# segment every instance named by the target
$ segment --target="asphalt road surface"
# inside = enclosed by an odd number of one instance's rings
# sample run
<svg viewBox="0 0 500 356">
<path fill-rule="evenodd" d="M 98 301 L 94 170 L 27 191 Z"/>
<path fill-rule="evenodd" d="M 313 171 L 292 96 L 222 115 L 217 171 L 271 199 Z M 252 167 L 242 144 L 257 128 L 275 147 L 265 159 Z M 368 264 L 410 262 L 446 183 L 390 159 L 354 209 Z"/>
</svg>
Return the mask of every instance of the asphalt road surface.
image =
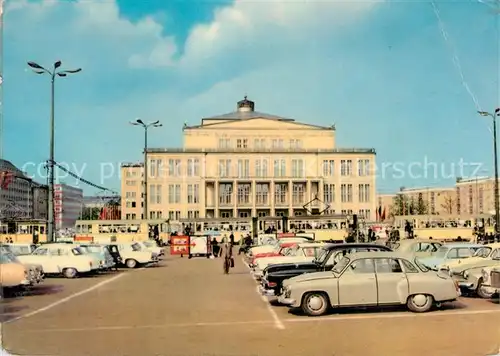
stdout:
<svg viewBox="0 0 500 356">
<path fill-rule="evenodd" d="M 159 267 L 112 273 L 92 278 L 67 279 L 48 279 L 30 295 L 16 299 L 7 299 L 2 302 L 0 314 L 4 347 L 12 354 L 25 355 L 98 356 L 201 355 L 234 356 L 267 355 L 271 356 L 316 355 L 386 355 L 481 356 L 497 354 L 500 347 L 500 307 L 497 302 L 466 298 L 446 306 L 441 310 L 417 315 L 400 308 L 381 311 L 360 310 L 340 312 L 317 318 L 292 314 L 287 307 L 277 306 L 257 293 L 256 284 L 241 261 L 237 258 L 236 266 L 229 275 L 222 275 L 222 260 L 215 259 L 167 257 Z"/>
</svg>

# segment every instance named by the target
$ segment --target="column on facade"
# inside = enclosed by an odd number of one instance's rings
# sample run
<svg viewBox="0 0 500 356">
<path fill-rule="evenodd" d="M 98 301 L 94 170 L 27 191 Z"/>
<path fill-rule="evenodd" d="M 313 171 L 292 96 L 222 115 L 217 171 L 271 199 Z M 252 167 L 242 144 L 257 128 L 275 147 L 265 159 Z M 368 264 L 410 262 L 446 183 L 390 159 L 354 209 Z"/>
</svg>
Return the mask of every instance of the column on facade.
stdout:
<svg viewBox="0 0 500 356">
<path fill-rule="evenodd" d="M 256 181 L 254 180 L 252 180 L 251 185 L 251 192 L 252 210 L 252 217 L 256 217 L 257 216 L 256 205 L 256 200 L 257 202 L 256 195 Z"/>
<path fill-rule="evenodd" d="M 289 197 L 288 195 L 289 207 L 289 216 L 293 216 L 293 182 L 294 181 L 290 180 L 288 182 L 289 191 L 288 189 Z"/>
<path fill-rule="evenodd" d="M 312 184 L 310 179 L 309 178 L 306 182 L 306 201 L 303 203 L 305 204 L 315 198 L 312 195 Z"/>
<path fill-rule="evenodd" d="M 233 217 L 238 217 L 238 195 L 238 181 L 234 180 L 233 183 L 233 195 L 232 199 L 233 207 Z"/>
<path fill-rule="evenodd" d="M 217 219 L 218 218 L 220 217 L 219 206 L 219 181 L 217 180 L 215 180 L 214 187 L 215 192 L 214 207 L 214 215 Z"/>
<path fill-rule="evenodd" d="M 275 182 L 272 180 L 269 185 L 270 187 L 269 191 L 270 197 L 270 216 L 275 216 Z"/>
<path fill-rule="evenodd" d="M 324 182 L 321 180 L 319 180 L 318 183 L 318 199 L 319 199 L 324 202 L 324 206 L 320 206 L 320 212 L 323 210 L 326 205 L 331 205 L 331 203 L 324 200 Z"/>
</svg>

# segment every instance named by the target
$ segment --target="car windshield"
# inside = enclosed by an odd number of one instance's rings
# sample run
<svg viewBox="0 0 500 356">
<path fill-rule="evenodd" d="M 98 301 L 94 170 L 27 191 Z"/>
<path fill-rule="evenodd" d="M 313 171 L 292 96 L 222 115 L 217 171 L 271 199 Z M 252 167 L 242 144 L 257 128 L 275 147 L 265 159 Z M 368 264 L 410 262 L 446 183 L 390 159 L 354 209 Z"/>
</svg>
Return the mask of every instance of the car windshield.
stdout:
<svg viewBox="0 0 500 356">
<path fill-rule="evenodd" d="M 295 245 L 297 246 L 290 247 L 286 253 L 285 255 L 288 256 L 297 256 L 299 252 L 299 246 Z"/>
<path fill-rule="evenodd" d="M 488 257 L 492 249 L 489 247 L 481 247 L 474 253 L 473 257 L 479 257 L 484 258 Z"/>
<path fill-rule="evenodd" d="M 328 255 L 328 250 L 324 248 L 321 248 L 317 255 L 317 256 L 314 260 L 315 264 L 316 263 L 322 264 L 326 259 Z"/>
<path fill-rule="evenodd" d="M 34 251 L 29 247 L 31 246 L 15 245 L 8 245 L 8 248 L 13 254 L 18 255 L 28 255 L 32 253 Z"/>
<path fill-rule="evenodd" d="M 20 263 L 17 257 L 11 252 L 7 249 L 2 251 L 1 250 L 0 254 L 10 261 L 10 262 L 15 263 Z"/>
<path fill-rule="evenodd" d="M 90 251 L 90 249 L 86 246 L 79 246 L 78 248 L 82 250 L 82 252 L 87 253 L 91 252 Z"/>
<path fill-rule="evenodd" d="M 350 263 L 350 259 L 348 257 L 344 257 L 333 267 L 332 271 L 337 274 L 340 274 L 345 267 Z"/>
<path fill-rule="evenodd" d="M 8 254 L 1 253 L 0 256 L 0 263 L 2 264 L 11 263 L 13 262 L 9 256 L 8 255 Z"/>
<path fill-rule="evenodd" d="M 131 245 L 132 250 L 135 251 L 141 251 L 141 246 L 137 243 L 135 243 Z"/>
<path fill-rule="evenodd" d="M 434 257 L 441 258 L 445 257 L 449 249 L 447 247 L 443 246 L 436 251 L 436 252 L 431 255 Z"/>
<path fill-rule="evenodd" d="M 417 266 L 422 272 L 429 272 L 430 270 L 430 269 L 421 263 L 418 259 L 417 257 L 414 261 L 414 262 Z"/>
<path fill-rule="evenodd" d="M 80 247 L 74 247 L 76 248 L 72 248 L 71 250 L 74 256 L 75 255 L 82 255 L 84 254 L 84 250 Z"/>
<path fill-rule="evenodd" d="M 98 246 L 85 246 L 87 250 L 88 251 L 92 253 L 100 253 L 101 251 L 100 247 Z"/>
</svg>

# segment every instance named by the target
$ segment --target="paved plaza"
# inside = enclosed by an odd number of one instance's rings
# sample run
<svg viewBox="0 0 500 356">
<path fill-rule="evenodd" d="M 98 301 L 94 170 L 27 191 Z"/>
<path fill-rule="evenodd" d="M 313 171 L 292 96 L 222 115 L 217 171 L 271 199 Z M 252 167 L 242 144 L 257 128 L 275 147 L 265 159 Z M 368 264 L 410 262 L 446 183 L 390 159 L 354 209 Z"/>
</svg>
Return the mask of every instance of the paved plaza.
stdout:
<svg viewBox="0 0 500 356">
<path fill-rule="evenodd" d="M 316 355 L 387 355 L 480 356 L 496 354 L 500 347 L 500 307 L 496 301 L 465 298 L 445 306 L 440 310 L 424 314 L 413 314 L 401 308 L 379 311 L 366 310 L 344 311 L 316 318 L 291 313 L 287 307 L 280 306 L 258 294 L 256 284 L 245 265 L 238 259 L 231 275 L 222 275 L 222 261 L 202 258 L 167 257 L 158 267 L 114 272 L 90 278 L 68 279 L 48 279 L 28 296 L 3 300 L 1 307 L 3 345 L 10 353 L 25 355 L 98 356 L 152 355 L 201 355 L 234 356 L 267 355 L 271 356 Z"/>
</svg>

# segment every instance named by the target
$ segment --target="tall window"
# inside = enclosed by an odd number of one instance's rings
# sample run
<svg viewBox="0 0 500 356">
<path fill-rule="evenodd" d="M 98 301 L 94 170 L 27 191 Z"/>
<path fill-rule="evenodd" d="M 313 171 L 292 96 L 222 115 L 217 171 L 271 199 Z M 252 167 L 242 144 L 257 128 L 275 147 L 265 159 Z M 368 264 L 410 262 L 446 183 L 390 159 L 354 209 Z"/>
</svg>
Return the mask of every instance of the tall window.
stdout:
<svg viewBox="0 0 500 356">
<path fill-rule="evenodd" d="M 181 176 L 181 160 L 179 159 L 169 159 L 168 164 L 168 168 L 169 176 L 173 177 L 177 177 Z"/>
<path fill-rule="evenodd" d="M 302 148 L 302 141 L 299 139 L 290 139 L 290 149 L 298 149 Z"/>
<path fill-rule="evenodd" d="M 295 178 L 303 178 L 304 176 L 304 160 L 300 159 L 296 159 L 292 160 L 292 177 Z"/>
<path fill-rule="evenodd" d="M 335 167 L 334 160 L 323 160 L 323 164 L 322 169 L 323 173 L 323 177 L 330 177 L 335 175 Z"/>
<path fill-rule="evenodd" d="M 249 204 L 250 202 L 250 194 L 251 188 L 250 184 L 238 184 L 238 204 Z"/>
<path fill-rule="evenodd" d="M 237 148 L 247 148 L 248 146 L 248 140 L 246 139 L 237 139 Z"/>
<path fill-rule="evenodd" d="M 198 204 L 199 202 L 199 184 L 189 184 L 187 188 L 188 188 L 187 195 L 187 203 L 190 204 Z"/>
<path fill-rule="evenodd" d="M 254 149 L 265 149 L 266 147 L 266 143 L 265 139 L 255 139 L 254 142 Z"/>
<path fill-rule="evenodd" d="M 229 205 L 227 204 L 232 204 L 232 199 L 233 189 L 232 184 L 220 184 L 219 189 L 219 203 Z"/>
<path fill-rule="evenodd" d="M 231 160 L 219 160 L 219 177 L 230 177 L 231 173 Z"/>
<path fill-rule="evenodd" d="M 249 160 L 247 159 L 242 159 L 238 160 L 238 178 L 248 178 L 249 176 L 249 169 L 250 171 L 249 164 Z"/>
<path fill-rule="evenodd" d="M 368 184 L 359 184 L 358 188 L 359 202 L 370 202 L 370 185 Z"/>
<path fill-rule="evenodd" d="M 288 187 L 288 183 L 279 183 L 275 185 L 275 203 L 283 205 L 283 204 L 287 204 Z"/>
<path fill-rule="evenodd" d="M 368 159 L 359 159 L 357 165 L 358 163 L 358 175 L 361 176 L 368 176 L 370 173 L 370 160 Z"/>
<path fill-rule="evenodd" d="M 181 188 L 180 184 L 170 184 L 168 188 L 169 192 L 169 197 L 168 197 L 170 205 L 171 204 L 179 204 L 181 201 Z"/>
<path fill-rule="evenodd" d="M 305 188 L 304 184 L 293 184 L 293 189 L 292 194 L 293 204 L 300 204 L 304 203 L 305 194 Z"/>
<path fill-rule="evenodd" d="M 257 184 L 256 187 L 256 203 L 260 205 L 263 205 L 268 204 L 269 198 L 269 188 L 268 184 Z"/>
<path fill-rule="evenodd" d="M 324 184 L 323 189 L 324 187 L 324 199 L 323 199 L 325 203 L 333 203 L 335 200 L 335 185 L 333 184 Z"/>
<path fill-rule="evenodd" d="M 352 202 L 353 195 L 352 188 L 353 188 L 352 184 L 341 184 L 341 202 Z"/>
<path fill-rule="evenodd" d="M 286 163 L 285 159 L 275 159 L 274 162 L 274 177 L 286 177 Z"/>
<path fill-rule="evenodd" d="M 218 148 L 223 149 L 229 149 L 230 147 L 230 139 L 228 138 L 219 138 L 219 143 Z"/>
<path fill-rule="evenodd" d="M 163 175 L 162 176 L 163 161 L 160 159 L 152 159 L 148 161 L 149 173 L 149 177 L 162 177 Z"/>
<path fill-rule="evenodd" d="M 258 177 L 263 178 L 268 176 L 268 160 L 266 159 L 257 159 L 255 163 L 256 177 Z"/>
<path fill-rule="evenodd" d="M 156 185 L 150 185 L 149 197 L 149 201 L 152 205 L 153 204 L 156 202 Z"/>
<path fill-rule="evenodd" d="M 190 177 L 197 177 L 200 175 L 199 171 L 199 167 L 200 163 L 199 159 L 195 158 L 191 159 L 188 159 L 187 166 L 187 176 Z"/>
<path fill-rule="evenodd" d="M 283 139 L 273 139 L 272 142 L 272 148 L 275 149 L 283 149 L 284 147 L 284 143 Z"/>
<path fill-rule="evenodd" d="M 351 176 L 352 174 L 352 160 L 341 160 L 341 176 Z"/>
</svg>

